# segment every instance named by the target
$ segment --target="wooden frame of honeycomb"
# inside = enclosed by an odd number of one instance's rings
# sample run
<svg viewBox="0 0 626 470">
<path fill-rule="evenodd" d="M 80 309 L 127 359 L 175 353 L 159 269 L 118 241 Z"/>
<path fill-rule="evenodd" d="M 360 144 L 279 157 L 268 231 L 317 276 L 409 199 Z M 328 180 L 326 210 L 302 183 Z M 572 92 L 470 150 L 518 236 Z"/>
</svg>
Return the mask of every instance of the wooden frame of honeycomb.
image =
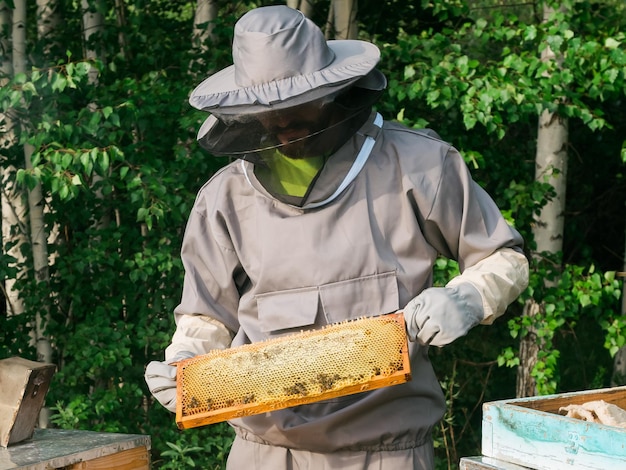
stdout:
<svg viewBox="0 0 626 470">
<path fill-rule="evenodd" d="M 229 419 L 267 412 L 407 382 L 411 378 L 405 325 L 402 313 L 384 315 L 357 319 L 329 325 L 317 330 L 306 331 L 224 350 L 217 350 L 177 363 L 177 400 L 176 421 L 180 430 L 224 421 Z"/>
</svg>

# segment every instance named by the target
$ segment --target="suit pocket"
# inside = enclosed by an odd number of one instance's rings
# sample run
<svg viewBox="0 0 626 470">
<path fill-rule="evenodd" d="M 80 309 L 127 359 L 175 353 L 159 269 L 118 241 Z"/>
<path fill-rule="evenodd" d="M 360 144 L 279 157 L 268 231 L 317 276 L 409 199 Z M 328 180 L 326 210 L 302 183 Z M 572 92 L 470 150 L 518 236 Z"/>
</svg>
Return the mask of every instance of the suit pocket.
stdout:
<svg viewBox="0 0 626 470">
<path fill-rule="evenodd" d="M 328 323 L 333 323 L 345 320 L 378 315 L 397 311 L 399 307 L 398 285 L 395 272 L 388 272 L 380 274 L 373 275 L 325 285 L 320 287 L 320 297 L 323 310 Z"/>
<path fill-rule="evenodd" d="M 268 333 L 295 328 L 301 328 L 308 327 L 314 324 L 317 316 L 319 301 L 318 287 L 310 287 L 312 288 L 296 289 L 285 291 L 281 291 L 258 295 L 257 300 L 259 323 L 261 331 Z"/>
<path fill-rule="evenodd" d="M 399 309 L 398 287 L 395 271 L 373 275 L 319 286 L 260 294 L 256 296 L 260 331 L 272 335 L 286 333 L 293 329 L 307 329 L 318 328 L 326 324 L 393 312 Z M 320 309 L 324 314 L 318 316 Z"/>
</svg>

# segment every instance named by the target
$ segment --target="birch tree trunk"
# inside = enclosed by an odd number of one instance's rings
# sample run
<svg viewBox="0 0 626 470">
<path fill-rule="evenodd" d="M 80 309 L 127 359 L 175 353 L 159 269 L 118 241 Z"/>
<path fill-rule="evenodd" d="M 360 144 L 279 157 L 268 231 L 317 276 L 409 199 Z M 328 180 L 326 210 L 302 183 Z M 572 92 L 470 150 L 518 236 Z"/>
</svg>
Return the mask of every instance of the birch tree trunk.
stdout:
<svg viewBox="0 0 626 470">
<path fill-rule="evenodd" d="M 534 238 L 537 244 L 537 252 L 543 252 L 558 253 L 562 251 L 563 245 L 564 216 L 566 196 L 568 123 L 566 119 L 546 110 L 542 112 L 539 120 L 537 146 L 535 179 L 538 181 L 549 182 L 554 188 L 557 195 L 542 208 L 541 214 L 536 218 L 533 230 Z M 554 60 L 553 56 L 545 60 Z"/>
<path fill-rule="evenodd" d="M 542 209 L 533 226 L 533 234 L 536 245 L 536 256 L 543 252 L 547 252 L 555 254 L 562 252 L 563 242 L 564 214 L 566 195 L 568 124 L 567 120 L 545 109 L 539 118 L 537 138 L 535 180 L 549 183 L 554 187 L 556 195 Z M 519 398 L 537 395 L 536 382 L 531 373 L 538 359 L 538 354 L 543 346 L 535 328 L 531 326 L 527 335 L 522 338 L 520 344 L 520 365 L 518 369 L 516 394 Z M 530 299 L 526 304 L 523 315 L 533 318 L 542 313 L 543 305 L 534 299 Z M 541 56 L 543 61 L 559 61 L 550 47 L 546 47 Z M 544 5 L 543 18 L 545 23 L 554 13 L 554 9 Z"/>
<path fill-rule="evenodd" d="M 99 7 L 100 1 L 85 0 L 81 0 L 81 6 L 83 13 L 82 17 L 83 27 L 83 38 L 85 46 L 84 56 L 88 59 L 94 60 L 102 57 L 96 46 L 96 41 L 94 41 L 94 36 L 103 32 L 104 28 L 104 18 L 102 14 L 103 9 Z M 98 80 L 98 72 L 96 68 L 92 67 L 88 75 L 90 84 L 97 84 Z"/>
<path fill-rule="evenodd" d="M 61 24 L 61 17 L 59 11 L 59 0 L 37 0 L 37 34 L 39 43 L 43 45 L 44 56 L 48 63 L 54 62 L 62 57 L 57 54 L 66 52 L 61 49 L 61 45 L 57 39 L 58 30 Z M 59 238 L 59 227 L 55 225 L 46 229 L 48 230 L 47 240 L 48 246 L 56 243 Z M 46 200 L 47 204 L 41 204 L 46 215 L 50 206 L 51 198 L 47 196 Z M 48 257 L 48 266 L 54 265 L 54 257 L 49 255 L 46 248 L 46 254 Z M 37 220 L 36 225 L 41 224 Z M 27 161 L 30 162 L 30 156 Z M 46 281 L 48 280 L 48 276 L 46 276 Z"/>
<path fill-rule="evenodd" d="M 36 281 L 41 285 L 49 284 L 47 237 L 44 219 L 44 203 L 41 184 L 37 183 L 33 188 L 28 191 L 28 210 L 30 226 L 30 239 L 33 261 L 33 268 Z M 18 20 L 23 25 L 13 30 L 13 43 L 14 71 L 16 73 L 26 73 L 25 25 L 26 21 L 26 0 L 16 0 L 14 23 Z M 50 340 L 46 335 L 45 329 L 49 318 L 49 312 L 46 304 L 41 309 L 37 311 L 34 328 L 34 336 L 38 361 L 45 362 L 52 362 L 52 349 Z M 25 166 L 27 170 L 32 169 L 31 157 L 35 148 L 30 144 L 26 143 L 24 147 Z M 39 423 L 40 427 L 46 427 L 49 423 L 49 410 L 45 408 L 40 412 Z M 31 124 L 25 121 L 22 125 L 22 133 L 28 133 Z M 15 43 L 18 36 L 20 37 L 19 42 Z"/>
<path fill-rule="evenodd" d="M 104 7 L 103 6 L 101 0 L 81 0 L 83 31 L 84 53 L 86 59 L 93 60 L 101 59 L 104 63 L 104 57 L 100 50 L 98 38 L 102 36 L 105 24 L 102 12 Z M 94 86 L 98 86 L 98 71 L 96 67 L 91 66 L 88 75 L 88 83 Z M 111 221 L 110 215 L 106 214 L 95 223 L 96 228 L 103 228 L 108 226 Z M 98 106 L 94 103 L 90 103 L 86 106 L 94 113 Z M 100 176 L 94 173 L 93 178 L 93 182 L 97 184 L 101 180 Z M 123 14 L 124 10 L 116 9 L 117 14 Z M 103 198 L 102 194 L 98 191 L 97 196 L 101 199 Z M 118 22 L 122 20 L 118 18 Z"/>
<path fill-rule="evenodd" d="M 329 23 L 332 27 L 327 28 L 327 34 L 328 38 L 337 39 L 357 39 L 358 35 L 357 12 L 358 8 L 358 4 L 357 0 L 332 0 L 330 8 Z M 328 33 L 330 29 L 332 32 Z"/>
<path fill-rule="evenodd" d="M 296 9 L 300 10 L 303 14 L 309 18 L 311 18 L 313 11 L 314 4 L 315 0 L 287 0 L 287 6 Z"/>
<path fill-rule="evenodd" d="M 209 45 L 213 38 L 214 22 L 218 13 L 217 0 L 197 0 L 194 18 L 194 22 L 192 34 L 192 50 L 194 59 L 191 66 L 198 66 L 207 76 L 211 71 L 207 67 L 206 57 L 209 51 Z"/>
<path fill-rule="evenodd" d="M 127 25 L 126 18 L 126 10 L 124 0 L 115 0 L 115 4 L 116 20 L 119 32 L 118 35 L 118 43 L 120 47 L 120 53 L 123 58 L 130 61 L 130 57 L 128 57 L 127 46 L 127 40 L 124 31 Z"/>
<path fill-rule="evenodd" d="M 16 264 L 7 267 L 27 266 L 25 260 L 19 248 L 28 242 L 27 237 L 26 216 L 27 210 L 25 194 L 15 183 L 16 166 L 11 162 L 7 162 L 6 151 L 17 144 L 14 128 L 15 124 L 9 111 L 4 116 L 4 123 L 0 130 L 0 176 L 1 230 L 2 249 L 6 254 L 16 259 Z M 13 19 L 12 10 L 6 2 L 2 0 L 0 7 L 0 86 L 4 86 L 13 75 L 13 58 L 11 42 L 9 36 L 4 32 L 13 32 Z M 14 289 L 16 278 L 10 278 L 4 282 L 2 290 L 8 315 L 18 315 L 24 312 L 24 302 L 20 297 L 18 291 Z M 25 40 L 25 36 L 18 35 L 17 40 Z M 7 245 L 12 247 L 6 249 Z"/>
<path fill-rule="evenodd" d="M 42 195 L 41 184 L 37 185 L 28 191 L 28 213 L 30 224 L 30 244 L 32 252 L 34 275 L 36 280 L 40 283 L 45 283 L 49 282 L 47 240 L 44 219 L 43 208 L 44 204 Z M 12 46 L 13 70 L 14 74 L 26 73 L 26 25 L 27 15 L 26 0 L 16 0 L 14 4 L 12 36 Z M 38 360 L 44 362 L 52 362 L 52 350 L 50 340 L 46 337 L 45 330 L 49 315 L 45 305 L 36 314 L 35 323 L 32 327 L 32 333 L 36 348 Z M 26 143 L 23 150 L 26 170 L 32 168 L 31 157 L 34 149 L 31 144 Z M 46 408 L 40 414 L 39 427 L 47 427 L 49 419 L 49 412 Z M 23 134 L 28 134 L 30 123 L 22 121 L 21 125 Z M 16 220 L 20 227 L 27 227 L 26 221 Z M 21 194 L 16 194 L 14 201 L 24 198 Z M 20 212 L 15 212 L 19 220 L 24 215 Z M 18 187 L 14 185 L 12 190 L 16 191 Z"/>
<path fill-rule="evenodd" d="M 35 280 L 41 285 L 45 285 L 49 284 L 49 273 L 47 239 L 48 239 L 44 219 L 44 200 L 41 185 L 38 183 L 34 188 L 28 191 L 28 200 L 31 242 L 31 246 L 33 258 L 33 265 Z M 50 340 L 46 335 L 45 329 L 49 318 L 49 314 L 47 306 L 42 305 L 41 310 L 37 311 L 35 330 L 37 355 L 39 361 L 48 363 L 52 362 L 52 348 Z M 24 149 L 24 153 L 27 171 L 32 169 L 31 157 L 34 150 L 33 146 L 29 144 L 25 144 Z"/>
<path fill-rule="evenodd" d="M 38 39 L 43 43 L 45 56 L 48 57 L 53 48 L 60 46 L 55 38 L 55 34 L 61 22 L 61 18 L 58 9 L 58 0 L 37 0 L 37 29 Z"/>
<path fill-rule="evenodd" d="M 626 385 L 626 346 L 622 346 L 615 355 L 614 362 L 613 371 L 611 379 L 611 386 L 619 386 Z M 621 315 L 626 317 L 626 244 L 625 242 L 624 251 L 624 256 L 622 272 L 618 274 L 622 281 L 622 292 Z"/>
</svg>

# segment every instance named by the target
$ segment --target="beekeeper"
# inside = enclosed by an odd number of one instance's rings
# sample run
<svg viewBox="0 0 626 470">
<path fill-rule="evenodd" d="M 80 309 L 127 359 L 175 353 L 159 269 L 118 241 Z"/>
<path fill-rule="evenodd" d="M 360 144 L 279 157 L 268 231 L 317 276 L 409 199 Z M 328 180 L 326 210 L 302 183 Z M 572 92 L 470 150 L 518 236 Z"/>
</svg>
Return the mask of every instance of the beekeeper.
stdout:
<svg viewBox="0 0 626 470">
<path fill-rule="evenodd" d="M 466 334 L 475 324 L 491 324 L 527 286 L 528 268 L 520 234 L 506 222 L 490 196 L 474 182 L 458 151 L 431 131 L 417 131 L 385 120 L 372 107 L 387 84 L 384 76 L 376 67 L 381 53 L 374 44 L 357 40 L 326 41 L 320 29 L 300 12 L 285 6 L 268 6 L 249 11 L 234 25 L 233 65 L 206 78 L 190 95 L 190 105 L 209 113 L 197 137 L 210 154 L 239 157 L 216 173 L 199 191 L 187 225 L 182 251 L 185 274 L 182 300 L 175 310 L 176 330 L 162 362 L 150 362 L 145 377 L 152 394 L 167 409 L 175 411 L 175 367 L 169 363 L 216 349 L 237 346 L 345 320 L 403 310 L 407 325 L 413 379 L 409 383 L 230 421 L 237 435 L 228 459 L 228 469 L 433 469 L 434 461 L 431 431 L 444 414 L 444 397 L 428 357 L 428 346 L 443 346 Z M 433 268 L 439 255 L 458 261 L 461 273 L 444 287 L 433 287 Z"/>
</svg>

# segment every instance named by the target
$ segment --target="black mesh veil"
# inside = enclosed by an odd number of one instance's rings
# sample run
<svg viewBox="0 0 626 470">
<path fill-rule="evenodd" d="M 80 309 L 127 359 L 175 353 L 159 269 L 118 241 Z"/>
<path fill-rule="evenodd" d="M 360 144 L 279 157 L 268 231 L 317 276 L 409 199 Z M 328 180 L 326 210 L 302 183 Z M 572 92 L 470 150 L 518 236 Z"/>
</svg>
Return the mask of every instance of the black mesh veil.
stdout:
<svg viewBox="0 0 626 470">
<path fill-rule="evenodd" d="M 295 158 L 306 157 L 308 153 L 315 155 L 321 155 L 331 153 L 348 140 L 366 119 L 373 105 L 381 94 L 383 90 L 370 90 L 354 86 L 346 89 L 291 108 L 283 106 L 279 109 L 269 108 L 264 112 L 238 114 L 230 110 L 229 114 L 213 112 L 205 121 L 198 133 L 198 140 L 201 146 L 211 154 L 217 156 L 231 156 L 251 160 L 255 160 L 255 155 L 264 150 L 275 149 Z M 305 121 L 310 114 L 315 114 L 315 122 L 307 128 L 311 130 L 309 134 L 285 141 L 278 138 L 274 123 L 285 119 L 285 114 L 298 114 L 300 109 Z"/>
</svg>

